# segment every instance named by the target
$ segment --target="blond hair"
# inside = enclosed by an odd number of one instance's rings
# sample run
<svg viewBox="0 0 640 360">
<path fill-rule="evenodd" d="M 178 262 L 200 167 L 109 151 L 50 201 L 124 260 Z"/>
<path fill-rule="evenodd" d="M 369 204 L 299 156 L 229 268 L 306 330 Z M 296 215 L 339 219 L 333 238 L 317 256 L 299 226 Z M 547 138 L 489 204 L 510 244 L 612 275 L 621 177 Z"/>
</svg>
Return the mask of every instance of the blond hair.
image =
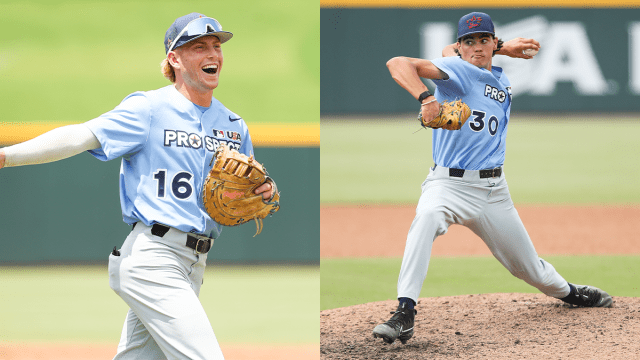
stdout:
<svg viewBox="0 0 640 360">
<path fill-rule="evenodd" d="M 169 63 L 168 58 L 166 58 L 162 61 L 161 66 L 162 75 L 173 83 L 175 83 L 176 79 L 175 71 L 171 64 Z"/>
</svg>

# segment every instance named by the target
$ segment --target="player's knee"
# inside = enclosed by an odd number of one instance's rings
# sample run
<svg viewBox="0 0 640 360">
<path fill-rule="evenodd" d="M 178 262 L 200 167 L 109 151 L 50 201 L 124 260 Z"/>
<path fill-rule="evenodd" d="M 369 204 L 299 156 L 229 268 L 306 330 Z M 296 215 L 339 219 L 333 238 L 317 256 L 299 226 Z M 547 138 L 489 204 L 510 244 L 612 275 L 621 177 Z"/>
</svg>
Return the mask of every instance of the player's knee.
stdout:
<svg viewBox="0 0 640 360">
<path fill-rule="evenodd" d="M 523 268 L 512 268 L 514 269 L 509 269 L 510 273 L 515 277 L 521 280 L 528 282 L 531 277 Z"/>
<path fill-rule="evenodd" d="M 545 265 L 542 263 L 537 263 L 532 266 L 517 266 L 509 269 L 512 275 L 539 289 L 544 289 L 550 285 L 550 278 L 545 270 Z"/>
</svg>

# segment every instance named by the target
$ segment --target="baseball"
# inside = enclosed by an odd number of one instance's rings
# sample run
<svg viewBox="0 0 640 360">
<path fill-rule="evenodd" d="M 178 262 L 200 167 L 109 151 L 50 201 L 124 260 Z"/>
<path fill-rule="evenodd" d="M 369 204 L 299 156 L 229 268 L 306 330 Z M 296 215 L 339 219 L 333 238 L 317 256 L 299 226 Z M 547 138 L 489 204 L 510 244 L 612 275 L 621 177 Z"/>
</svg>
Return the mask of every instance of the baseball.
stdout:
<svg viewBox="0 0 640 360">
<path fill-rule="evenodd" d="M 524 51 L 523 49 L 523 54 L 527 55 L 532 56 L 536 55 L 538 52 L 538 50 L 532 49 L 525 49 Z"/>
</svg>

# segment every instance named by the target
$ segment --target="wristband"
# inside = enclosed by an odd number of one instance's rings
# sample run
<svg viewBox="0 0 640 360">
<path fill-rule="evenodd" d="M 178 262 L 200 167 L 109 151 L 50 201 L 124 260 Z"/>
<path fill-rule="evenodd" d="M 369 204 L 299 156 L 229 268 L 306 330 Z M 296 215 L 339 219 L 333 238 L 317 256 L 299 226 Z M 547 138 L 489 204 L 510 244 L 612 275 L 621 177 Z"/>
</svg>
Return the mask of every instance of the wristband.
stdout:
<svg viewBox="0 0 640 360">
<path fill-rule="evenodd" d="M 432 96 L 432 94 L 427 90 L 420 94 L 418 100 L 421 104 L 423 100 L 430 96 Z"/>
</svg>

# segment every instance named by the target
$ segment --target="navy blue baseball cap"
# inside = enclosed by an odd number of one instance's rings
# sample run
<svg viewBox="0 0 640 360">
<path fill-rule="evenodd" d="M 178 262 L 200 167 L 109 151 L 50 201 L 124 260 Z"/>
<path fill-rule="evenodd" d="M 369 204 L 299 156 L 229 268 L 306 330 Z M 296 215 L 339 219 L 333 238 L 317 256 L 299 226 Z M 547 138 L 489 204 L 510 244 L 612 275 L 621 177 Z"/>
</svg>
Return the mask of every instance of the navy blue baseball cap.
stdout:
<svg viewBox="0 0 640 360">
<path fill-rule="evenodd" d="M 204 36 L 213 35 L 218 37 L 221 43 L 228 41 L 233 35 L 231 32 L 223 31 L 220 23 L 216 20 L 199 13 L 192 13 L 176 19 L 166 32 L 164 42 L 166 54 L 167 53 L 191 41 Z"/>
<path fill-rule="evenodd" d="M 495 32 L 494 25 L 489 15 L 485 13 L 479 12 L 472 12 L 460 18 L 458 25 L 458 33 L 457 38 L 458 40 L 462 37 L 469 34 L 480 33 L 489 33 L 495 36 Z"/>
</svg>

